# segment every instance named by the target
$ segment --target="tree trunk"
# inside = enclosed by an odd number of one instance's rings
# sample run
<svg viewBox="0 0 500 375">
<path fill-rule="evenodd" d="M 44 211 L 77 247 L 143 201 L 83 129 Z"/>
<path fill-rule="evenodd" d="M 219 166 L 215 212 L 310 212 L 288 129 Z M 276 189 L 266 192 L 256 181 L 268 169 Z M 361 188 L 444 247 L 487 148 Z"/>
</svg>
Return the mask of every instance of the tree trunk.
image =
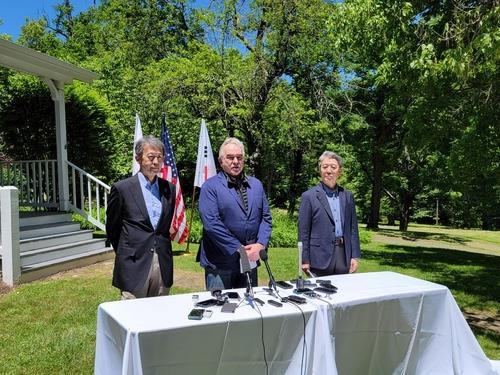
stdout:
<svg viewBox="0 0 500 375">
<path fill-rule="evenodd" d="M 413 202 L 414 197 L 409 194 L 405 192 L 402 197 L 402 203 L 400 207 L 400 217 L 399 230 L 402 231 L 407 231 L 408 229 L 409 222 L 411 213 L 411 209 Z"/>
<path fill-rule="evenodd" d="M 395 226 L 395 219 L 394 215 L 390 214 L 387 217 L 387 225 Z"/>
<path fill-rule="evenodd" d="M 288 214 L 291 218 L 295 212 L 297 198 L 300 193 L 299 191 L 300 181 L 300 177 L 302 169 L 303 151 L 301 150 L 296 150 L 294 153 L 293 166 L 292 164 L 291 172 L 288 195 Z"/>
<path fill-rule="evenodd" d="M 266 197 L 270 197 L 272 193 L 274 177 L 274 169 L 272 168 L 267 168 L 267 173 L 266 180 L 264 183 L 265 186 L 264 187 L 266 191 Z"/>
<path fill-rule="evenodd" d="M 386 122 L 383 112 L 383 109 L 385 98 L 386 87 L 382 87 L 377 91 L 376 106 L 377 110 L 373 118 L 373 122 L 375 126 L 375 131 L 374 148 L 372 156 L 372 184 L 370 213 L 367 224 L 367 228 L 378 229 L 378 224 L 380 220 L 380 207 L 382 192 L 383 159 L 383 150 L 386 145 L 390 132 L 391 124 Z"/>
<path fill-rule="evenodd" d="M 380 206 L 382 190 L 382 157 L 380 149 L 377 148 L 374 152 L 373 159 L 373 176 L 371 196 L 371 201 L 370 214 L 368 218 L 367 228 L 378 229 L 378 225 L 380 218 Z"/>
<path fill-rule="evenodd" d="M 261 160 L 260 149 L 256 139 L 250 132 L 245 133 L 245 140 L 247 151 L 247 155 L 248 167 L 251 174 L 260 180 L 263 181 L 264 176 L 263 175 L 261 165 Z"/>
</svg>

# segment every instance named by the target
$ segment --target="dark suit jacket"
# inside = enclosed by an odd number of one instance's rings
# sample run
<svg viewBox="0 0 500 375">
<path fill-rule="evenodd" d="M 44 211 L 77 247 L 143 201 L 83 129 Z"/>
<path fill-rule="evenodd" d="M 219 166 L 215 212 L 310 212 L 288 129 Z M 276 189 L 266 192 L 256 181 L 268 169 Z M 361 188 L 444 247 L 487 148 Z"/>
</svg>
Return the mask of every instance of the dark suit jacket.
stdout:
<svg viewBox="0 0 500 375">
<path fill-rule="evenodd" d="M 234 188 L 229 188 L 225 174 L 222 171 L 205 182 L 200 189 L 199 208 L 200 216 L 204 226 L 202 240 L 200 246 L 199 257 L 201 266 L 205 267 L 239 271 L 239 256 L 237 251 L 241 245 L 257 243 L 267 246 L 271 235 L 272 220 L 267 200 L 261 182 L 253 177 L 247 176 L 249 185 L 247 189 L 248 201 L 248 212 L 245 212 L 243 204 Z"/>
<path fill-rule="evenodd" d="M 302 194 L 301 203 L 299 210 L 298 231 L 299 240 L 303 245 L 303 262 L 309 262 L 312 268 L 325 269 L 329 266 L 332 258 L 335 238 L 335 226 L 332 213 L 322 186 L 318 184 Z M 339 186 L 339 193 L 341 216 L 343 231 L 346 266 L 349 268 L 351 258 L 357 258 L 361 256 L 358 229 L 354 199 L 352 193 Z"/>
<path fill-rule="evenodd" d="M 174 211 L 175 193 L 175 186 L 165 180 L 158 178 L 158 182 L 162 205 L 162 212 L 156 230 L 153 227 L 150 221 L 138 176 L 134 175 L 118 182 L 112 186 L 108 202 L 106 226 L 107 235 L 116 253 L 113 275 L 113 285 L 121 290 L 132 292 L 142 287 L 148 275 L 153 256 L 151 249 L 156 249 L 158 257 L 162 279 L 166 287 L 170 287 L 173 282 L 173 269 L 172 250 L 169 235 L 169 231 Z"/>
</svg>

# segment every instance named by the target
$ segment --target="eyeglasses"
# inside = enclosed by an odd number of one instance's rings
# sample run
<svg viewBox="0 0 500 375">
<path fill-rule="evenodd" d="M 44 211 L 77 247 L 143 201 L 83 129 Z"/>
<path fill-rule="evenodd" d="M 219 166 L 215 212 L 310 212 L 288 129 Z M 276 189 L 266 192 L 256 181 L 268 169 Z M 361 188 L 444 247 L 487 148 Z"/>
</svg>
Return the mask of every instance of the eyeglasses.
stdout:
<svg viewBox="0 0 500 375">
<path fill-rule="evenodd" d="M 162 162 L 164 158 L 163 155 L 155 154 L 149 154 L 145 156 L 151 161 L 149 162 L 154 162 L 155 159 L 158 159 L 159 162 Z"/>
</svg>

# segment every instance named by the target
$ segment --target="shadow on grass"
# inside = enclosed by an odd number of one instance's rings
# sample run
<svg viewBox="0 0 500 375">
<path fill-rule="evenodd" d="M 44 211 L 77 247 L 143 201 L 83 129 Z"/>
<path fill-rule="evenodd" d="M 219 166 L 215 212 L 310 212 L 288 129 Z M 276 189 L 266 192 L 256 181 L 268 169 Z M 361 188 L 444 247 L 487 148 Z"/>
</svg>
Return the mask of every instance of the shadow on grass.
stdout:
<svg viewBox="0 0 500 375">
<path fill-rule="evenodd" d="M 396 238 L 400 238 L 411 241 L 415 241 L 421 239 L 429 240 L 442 241 L 450 243 L 466 245 L 470 241 L 460 236 L 452 235 L 444 233 L 419 232 L 415 231 L 411 231 L 401 232 L 397 230 L 385 229 L 380 229 L 376 232 L 383 235 L 389 237 Z"/>
<path fill-rule="evenodd" d="M 425 274 L 425 278 L 444 285 L 452 290 L 459 291 L 478 296 L 480 300 L 500 301 L 500 256 L 495 256 L 461 251 L 436 248 L 393 245 L 385 245 L 383 250 L 368 250 L 363 253 L 363 259 L 372 259 L 381 265 L 418 270 Z"/>
</svg>

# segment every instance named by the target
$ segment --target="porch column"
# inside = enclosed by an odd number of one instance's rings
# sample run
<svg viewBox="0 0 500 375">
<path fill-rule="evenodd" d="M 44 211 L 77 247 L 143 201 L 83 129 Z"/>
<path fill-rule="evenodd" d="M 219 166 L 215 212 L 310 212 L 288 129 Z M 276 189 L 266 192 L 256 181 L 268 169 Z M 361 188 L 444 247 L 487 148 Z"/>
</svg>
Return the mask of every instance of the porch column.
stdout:
<svg viewBox="0 0 500 375">
<path fill-rule="evenodd" d="M 4 283 L 11 286 L 18 282 L 21 274 L 19 223 L 19 204 L 18 189 L 12 186 L 0 187 L 0 209 L 2 257 L 2 278 Z"/>
<path fill-rule="evenodd" d="M 69 186 L 67 160 L 67 149 L 66 126 L 65 108 L 64 89 L 64 83 L 46 78 L 42 78 L 43 80 L 48 86 L 50 90 L 52 99 L 55 104 L 56 136 L 57 154 L 58 187 L 59 207 L 59 211 L 69 211 Z"/>
</svg>

